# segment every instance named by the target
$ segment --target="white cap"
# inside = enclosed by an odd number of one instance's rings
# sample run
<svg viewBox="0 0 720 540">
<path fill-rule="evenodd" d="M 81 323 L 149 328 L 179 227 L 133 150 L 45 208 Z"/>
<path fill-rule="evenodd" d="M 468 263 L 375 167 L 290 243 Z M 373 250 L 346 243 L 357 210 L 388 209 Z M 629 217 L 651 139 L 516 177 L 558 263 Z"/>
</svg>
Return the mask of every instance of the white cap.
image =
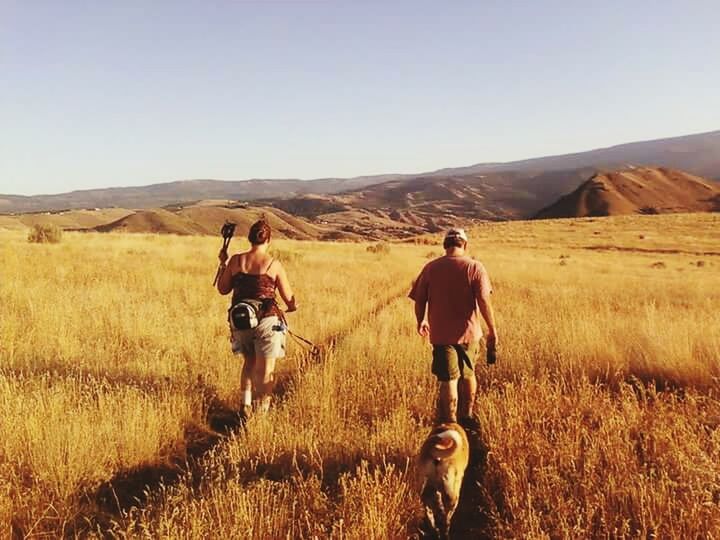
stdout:
<svg viewBox="0 0 720 540">
<path fill-rule="evenodd" d="M 468 240 L 467 234 L 463 228 L 452 228 L 448 230 L 445 236 L 445 239 L 454 238 L 459 238 L 467 242 Z"/>
</svg>

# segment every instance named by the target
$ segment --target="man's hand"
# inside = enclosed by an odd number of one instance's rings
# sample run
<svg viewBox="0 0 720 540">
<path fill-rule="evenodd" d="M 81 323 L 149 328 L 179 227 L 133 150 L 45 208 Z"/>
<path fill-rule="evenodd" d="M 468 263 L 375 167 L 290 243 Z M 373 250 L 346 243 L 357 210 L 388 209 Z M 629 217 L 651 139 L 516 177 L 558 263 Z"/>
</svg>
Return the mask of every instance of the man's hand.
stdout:
<svg viewBox="0 0 720 540">
<path fill-rule="evenodd" d="M 487 337 L 486 343 L 487 353 L 486 359 L 488 366 L 496 363 L 497 344 L 498 344 L 497 336 L 495 332 L 491 331 Z"/>
<path fill-rule="evenodd" d="M 430 329 L 429 324 L 427 321 L 423 320 L 418 324 L 417 331 L 420 336 L 425 338 L 429 336 Z"/>
<path fill-rule="evenodd" d="M 220 262 L 220 264 L 225 265 L 229 257 L 227 252 L 225 249 L 221 249 L 219 253 L 218 258 Z"/>
</svg>

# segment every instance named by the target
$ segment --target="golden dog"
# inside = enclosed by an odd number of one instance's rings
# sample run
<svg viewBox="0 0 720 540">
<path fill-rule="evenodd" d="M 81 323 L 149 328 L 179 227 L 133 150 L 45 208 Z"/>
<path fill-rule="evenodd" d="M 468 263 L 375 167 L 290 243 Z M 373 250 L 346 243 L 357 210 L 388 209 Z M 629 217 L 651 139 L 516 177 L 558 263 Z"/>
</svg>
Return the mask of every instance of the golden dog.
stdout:
<svg viewBox="0 0 720 540">
<path fill-rule="evenodd" d="M 422 501 L 425 507 L 426 515 L 430 524 L 437 532 L 441 538 L 448 538 L 451 520 L 458 504 L 462 482 L 469 460 L 469 442 L 464 429 L 458 423 L 443 423 L 433 429 L 422 446 L 419 458 L 419 469 L 426 482 L 422 491 Z"/>
</svg>

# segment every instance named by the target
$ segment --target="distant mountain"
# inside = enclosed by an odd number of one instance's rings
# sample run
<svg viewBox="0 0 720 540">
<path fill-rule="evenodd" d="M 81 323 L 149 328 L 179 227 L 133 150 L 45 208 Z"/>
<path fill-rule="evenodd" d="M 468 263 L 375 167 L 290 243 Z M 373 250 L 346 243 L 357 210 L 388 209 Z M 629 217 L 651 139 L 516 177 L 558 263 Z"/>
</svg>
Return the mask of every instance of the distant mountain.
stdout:
<svg viewBox="0 0 720 540">
<path fill-rule="evenodd" d="M 359 177 L 347 179 L 322 179 L 305 181 L 296 179 L 257 179 L 237 181 L 203 180 L 186 180 L 135 187 L 108 188 L 76 191 L 58 194 L 29 196 L 0 195 L 0 213 L 19 212 L 28 212 L 84 208 L 106 208 L 113 207 L 140 208 L 152 208 L 207 199 L 253 200 L 264 197 L 280 197 L 308 193 L 334 193 L 347 189 L 352 189 L 401 177 L 403 175 L 380 175 Z"/>
<path fill-rule="evenodd" d="M 552 218 L 602 216 L 642 213 L 646 214 L 709 211 L 720 211 L 720 185 L 697 176 L 680 171 L 665 168 L 633 167 L 618 171 L 595 174 L 575 190 L 539 212 L 536 218 Z"/>
<path fill-rule="evenodd" d="M 575 217 L 609 215 L 628 213 L 652 213 L 720 210 L 720 185 L 683 172 L 662 168 L 632 167 L 616 172 L 594 173 L 591 168 L 549 173 L 550 177 L 525 173 L 500 173 L 454 177 L 423 177 L 410 180 L 396 180 L 331 195 L 309 195 L 252 202 L 212 199 L 148 209 L 114 209 L 55 211 L 0 216 L 0 228 L 23 228 L 38 224 L 53 224 L 67 230 L 110 232 L 164 233 L 184 235 L 216 235 L 225 221 L 237 223 L 236 235 L 245 236 L 251 224 L 263 215 L 269 222 L 277 238 L 329 240 L 370 240 L 411 237 L 428 232 L 435 232 L 454 225 L 467 225 L 479 219 L 510 219 L 522 217 L 551 191 L 574 189 L 581 177 L 593 176 L 578 188 L 538 213 L 537 217 Z"/>
<path fill-rule="evenodd" d="M 145 209 L 187 204 L 201 200 L 262 201 L 261 204 L 313 219 L 332 214 L 336 219 L 343 210 L 348 221 L 359 217 L 351 212 L 370 213 L 383 219 L 394 211 L 401 225 L 427 226 L 461 217 L 467 219 L 511 219 L 531 216 L 599 171 L 620 169 L 628 166 L 660 166 L 683 170 L 712 179 L 720 179 L 720 131 L 620 145 L 613 147 L 565 155 L 544 157 L 506 163 L 487 163 L 420 174 L 399 174 L 308 180 L 288 179 L 266 180 L 258 179 L 238 181 L 190 180 L 136 187 L 85 190 L 53 195 L 24 196 L 0 195 L 0 213 L 21 213 L 84 208 L 116 208 Z M 352 223 L 343 219 L 345 229 L 353 229 Z"/>
<path fill-rule="evenodd" d="M 482 163 L 466 167 L 439 170 L 431 173 L 436 176 L 493 173 L 507 171 L 544 171 L 565 170 L 589 167 L 604 169 L 619 169 L 629 164 L 659 166 L 684 170 L 703 177 L 720 180 L 720 130 L 704 133 L 639 142 L 634 142 L 583 152 L 535 158 L 505 163 Z"/>
</svg>

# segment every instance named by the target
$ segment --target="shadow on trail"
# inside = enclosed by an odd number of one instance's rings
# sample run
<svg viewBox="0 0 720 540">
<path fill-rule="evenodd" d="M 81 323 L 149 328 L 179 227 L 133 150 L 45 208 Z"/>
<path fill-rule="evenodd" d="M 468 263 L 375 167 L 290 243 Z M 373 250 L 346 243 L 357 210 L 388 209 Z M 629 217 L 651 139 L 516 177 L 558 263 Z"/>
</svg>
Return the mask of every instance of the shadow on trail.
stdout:
<svg viewBox="0 0 720 540">
<path fill-rule="evenodd" d="M 199 487 L 203 477 L 202 459 L 231 434 L 239 432 L 245 425 L 247 418 L 220 398 L 215 388 L 205 383 L 200 375 L 192 391 L 200 392 L 206 405 L 205 427 L 194 422 L 185 426 L 183 438 L 166 451 L 167 458 L 150 463 L 142 464 L 120 471 L 93 491 L 82 495 L 84 509 L 65 532 L 65 537 L 84 537 L 90 532 L 108 531 L 116 519 L 134 507 L 141 508 L 161 489 L 189 479 L 194 487 Z M 390 296 L 353 321 L 343 330 L 328 336 L 321 345 L 317 354 L 303 352 L 298 355 L 297 370 L 278 372 L 274 394 L 275 401 L 280 402 L 299 384 L 308 367 L 322 363 L 336 345 L 355 331 L 358 322 L 384 309 L 400 296 L 396 294 Z M 359 456 L 349 464 L 324 461 L 320 472 L 328 486 L 336 486 L 342 473 L 354 471 L 361 461 Z M 267 463 L 258 465 L 256 476 L 268 478 L 286 478 L 280 471 L 287 471 L 287 463 Z M 141 386 L 160 387 L 174 386 L 171 380 L 156 381 L 151 378 L 139 381 L 129 376 L 124 382 L 140 382 Z M 316 465 L 294 461 L 293 466 L 305 474 L 318 473 Z M 22 531 L 16 531 L 23 537 Z"/>
<path fill-rule="evenodd" d="M 115 519 L 132 508 L 141 506 L 146 503 L 154 491 L 158 490 L 161 486 L 166 487 L 188 478 L 194 484 L 199 484 L 202 472 L 201 459 L 230 434 L 237 431 L 243 426 L 247 418 L 219 398 L 215 389 L 199 380 L 195 388 L 202 392 L 207 411 L 205 417 L 206 426 L 190 423 L 185 426 L 182 439 L 166 450 L 167 458 L 155 462 L 142 464 L 118 472 L 91 492 L 85 493 L 82 497 L 86 511 L 77 517 L 66 536 L 72 537 L 83 536 L 90 531 L 107 530 Z"/>
<path fill-rule="evenodd" d="M 379 468 L 393 468 L 399 471 L 404 471 L 409 468 L 415 456 L 396 454 L 383 456 L 382 463 L 375 460 L 369 459 L 367 455 L 357 452 L 334 455 L 334 451 L 328 451 L 331 456 L 320 459 L 314 459 L 306 454 L 291 452 L 284 453 L 270 461 L 262 461 L 254 464 L 254 469 L 250 478 L 244 477 L 242 481 L 262 479 L 277 481 L 286 481 L 291 475 L 300 475 L 304 480 L 314 476 L 319 478 L 322 491 L 330 498 L 339 496 L 341 489 L 341 477 L 348 475 L 353 475 L 366 463 L 370 469 Z"/>
<path fill-rule="evenodd" d="M 489 459 L 490 449 L 482 436 L 479 423 L 474 418 L 472 422 L 460 422 L 467 434 L 470 448 L 469 463 L 464 476 L 458 506 L 453 516 L 450 531 L 450 538 L 459 540 L 470 539 L 491 539 L 497 536 L 498 519 L 509 519 L 502 482 L 491 472 Z M 438 535 L 424 517 L 419 526 L 420 539 L 438 539 Z"/>
</svg>

